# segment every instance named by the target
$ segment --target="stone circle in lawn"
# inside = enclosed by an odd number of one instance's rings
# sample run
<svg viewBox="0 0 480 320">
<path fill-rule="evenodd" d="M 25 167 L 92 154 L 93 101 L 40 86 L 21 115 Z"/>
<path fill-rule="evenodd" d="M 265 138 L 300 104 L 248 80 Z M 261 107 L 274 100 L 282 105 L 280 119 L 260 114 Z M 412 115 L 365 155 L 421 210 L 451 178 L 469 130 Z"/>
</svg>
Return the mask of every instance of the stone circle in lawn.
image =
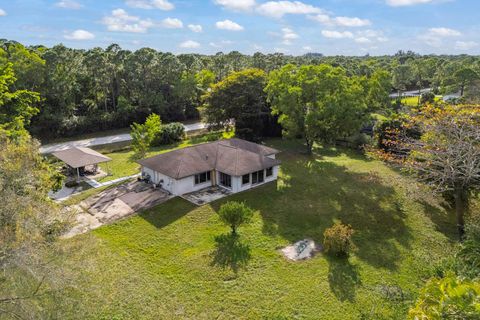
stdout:
<svg viewBox="0 0 480 320">
<path fill-rule="evenodd" d="M 312 239 L 305 239 L 298 241 L 293 244 L 286 247 L 281 250 L 283 254 L 287 259 L 295 261 L 301 260 L 308 259 L 312 258 L 315 254 L 321 251 L 321 246 L 316 244 Z"/>
</svg>

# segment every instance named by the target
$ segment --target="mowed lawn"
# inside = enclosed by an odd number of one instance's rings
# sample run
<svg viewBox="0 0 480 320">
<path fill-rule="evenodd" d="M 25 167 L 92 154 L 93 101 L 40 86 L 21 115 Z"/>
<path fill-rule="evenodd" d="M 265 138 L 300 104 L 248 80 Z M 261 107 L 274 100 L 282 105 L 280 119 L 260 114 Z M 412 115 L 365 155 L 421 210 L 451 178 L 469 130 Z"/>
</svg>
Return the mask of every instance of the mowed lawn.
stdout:
<svg viewBox="0 0 480 320">
<path fill-rule="evenodd" d="M 81 303 L 71 310 L 71 318 L 100 319 L 403 319 L 423 282 L 431 274 L 433 266 L 454 245 L 455 225 L 450 216 L 437 202 L 414 183 L 379 162 L 367 160 L 364 156 L 349 150 L 316 148 L 314 156 L 303 155 L 301 144 L 272 139 L 267 143 L 283 151 L 279 156 L 283 163 L 278 181 L 221 200 L 199 208 L 178 197 L 143 213 L 70 240 L 66 244 L 83 246 L 85 251 L 73 256 L 67 263 L 83 273 L 74 293 Z M 216 212 L 222 203 L 229 200 L 244 201 L 255 210 L 254 222 L 239 229 L 243 243 L 249 247 L 251 257 L 247 265 L 236 273 L 230 269 L 213 265 L 214 237 L 230 230 L 219 222 Z M 337 220 L 350 224 L 355 230 L 354 241 L 357 248 L 349 259 L 337 259 L 321 254 L 310 260 L 297 262 L 287 261 L 278 250 L 287 244 L 309 237 L 321 243 L 323 231 Z"/>
</svg>

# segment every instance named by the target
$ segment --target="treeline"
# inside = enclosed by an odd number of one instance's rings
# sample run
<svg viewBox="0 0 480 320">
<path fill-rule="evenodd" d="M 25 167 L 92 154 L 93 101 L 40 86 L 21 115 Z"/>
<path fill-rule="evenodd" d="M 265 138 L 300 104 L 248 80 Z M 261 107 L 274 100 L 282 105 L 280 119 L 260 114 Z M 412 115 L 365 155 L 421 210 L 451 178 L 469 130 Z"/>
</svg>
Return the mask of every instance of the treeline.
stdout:
<svg viewBox="0 0 480 320">
<path fill-rule="evenodd" d="M 200 118 L 198 109 L 203 103 L 203 97 L 212 84 L 220 82 L 233 72 L 251 68 L 263 70 L 267 74 L 288 64 L 298 65 L 315 65 L 326 64 L 343 69 L 347 77 L 372 77 L 379 69 L 387 72 L 390 83 L 389 91 L 401 91 L 432 87 L 438 93 L 460 92 L 470 99 L 478 97 L 480 66 L 480 57 L 466 56 L 421 56 L 411 52 L 400 52 L 393 56 L 369 57 L 346 57 L 342 56 L 326 57 L 319 54 L 309 54 L 302 56 L 289 56 L 278 53 L 245 55 L 235 51 L 225 54 L 220 52 L 214 55 L 184 54 L 176 55 L 143 48 L 132 52 L 114 44 L 105 49 L 99 48 L 88 50 L 73 49 L 60 45 L 49 48 L 42 46 L 25 47 L 14 41 L 0 40 L 0 47 L 7 60 L 12 63 L 16 79 L 15 89 L 39 92 L 42 98 L 38 105 L 40 112 L 33 118 L 29 128 L 30 132 L 41 138 L 73 135 L 87 132 L 126 127 L 134 122 L 143 122 L 150 113 L 159 114 L 163 122 L 180 121 Z"/>
</svg>

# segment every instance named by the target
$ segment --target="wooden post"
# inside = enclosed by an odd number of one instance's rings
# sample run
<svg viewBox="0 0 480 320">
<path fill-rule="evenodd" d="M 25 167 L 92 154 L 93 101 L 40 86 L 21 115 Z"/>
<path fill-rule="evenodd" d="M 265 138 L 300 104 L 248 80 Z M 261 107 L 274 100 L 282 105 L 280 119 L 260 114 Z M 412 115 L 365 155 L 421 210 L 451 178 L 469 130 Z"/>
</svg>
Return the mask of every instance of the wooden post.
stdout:
<svg viewBox="0 0 480 320">
<path fill-rule="evenodd" d="M 77 166 L 76 170 L 77 168 L 77 182 L 80 182 L 79 168 Z"/>
</svg>

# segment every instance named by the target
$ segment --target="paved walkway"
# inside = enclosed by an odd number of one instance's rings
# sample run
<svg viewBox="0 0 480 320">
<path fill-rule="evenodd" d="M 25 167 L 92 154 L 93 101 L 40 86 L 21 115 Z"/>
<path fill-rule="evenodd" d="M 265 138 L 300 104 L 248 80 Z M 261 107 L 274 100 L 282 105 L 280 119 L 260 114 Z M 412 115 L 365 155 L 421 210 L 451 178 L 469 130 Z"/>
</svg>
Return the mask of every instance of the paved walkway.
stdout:
<svg viewBox="0 0 480 320">
<path fill-rule="evenodd" d="M 124 134 L 121 134 L 102 137 L 65 142 L 61 143 L 47 144 L 40 147 L 40 154 L 47 154 L 52 153 L 56 151 L 68 149 L 74 147 L 87 147 L 99 145 L 104 145 L 127 141 L 133 140 L 128 132 Z M 200 130 L 205 128 L 206 126 L 204 123 L 199 122 L 195 123 L 189 124 L 184 124 L 185 132 Z"/>
</svg>

